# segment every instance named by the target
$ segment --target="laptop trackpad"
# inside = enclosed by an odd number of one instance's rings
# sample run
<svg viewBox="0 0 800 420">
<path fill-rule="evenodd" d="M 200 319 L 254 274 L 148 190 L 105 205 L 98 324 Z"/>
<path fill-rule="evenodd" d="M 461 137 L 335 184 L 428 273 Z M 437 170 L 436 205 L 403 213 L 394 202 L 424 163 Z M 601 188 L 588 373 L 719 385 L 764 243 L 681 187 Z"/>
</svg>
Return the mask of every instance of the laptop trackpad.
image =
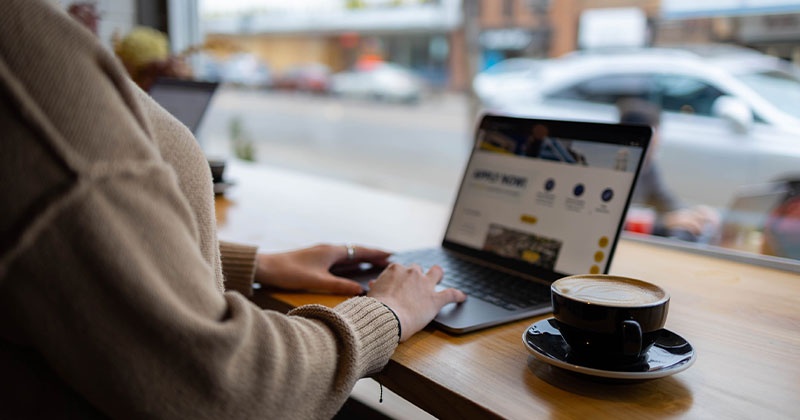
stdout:
<svg viewBox="0 0 800 420">
<path fill-rule="evenodd" d="M 468 297 L 465 301 L 459 304 L 453 303 L 444 306 L 437 316 L 435 317 L 434 321 L 445 329 L 452 332 L 465 332 L 496 324 L 500 321 L 508 320 L 510 312 L 500 307 L 496 306 L 474 297 Z M 446 288 L 438 284 L 435 289 L 439 291 Z"/>
</svg>

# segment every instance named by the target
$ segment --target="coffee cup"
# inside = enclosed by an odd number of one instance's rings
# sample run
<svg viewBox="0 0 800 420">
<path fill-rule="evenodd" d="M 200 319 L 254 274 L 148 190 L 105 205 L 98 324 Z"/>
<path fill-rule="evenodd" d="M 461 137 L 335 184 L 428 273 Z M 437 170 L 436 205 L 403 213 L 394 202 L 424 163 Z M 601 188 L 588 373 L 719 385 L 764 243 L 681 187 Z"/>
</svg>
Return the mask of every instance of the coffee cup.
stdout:
<svg viewBox="0 0 800 420">
<path fill-rule="evenodd" d="M 638 279 L 609 275 L 576 275 L 557 280 L 551 284 L 551 296 L 554 316 L 561 334 L 570 348 L 569 353 L 571 357 L 599 362 L 604 364 L 635 363 L 648 351 L 658 337 L 665 324 L 670 300 L 669 294 L 658 286 Z"/>
<path fill-rule="evenodd" d="M 221 159 L 208 159 L 209 166 L 212 174 L 212 179 L 214 183 L 223 182 L 223 176 L 225 168 L 225 161 Z"/>
</svg>

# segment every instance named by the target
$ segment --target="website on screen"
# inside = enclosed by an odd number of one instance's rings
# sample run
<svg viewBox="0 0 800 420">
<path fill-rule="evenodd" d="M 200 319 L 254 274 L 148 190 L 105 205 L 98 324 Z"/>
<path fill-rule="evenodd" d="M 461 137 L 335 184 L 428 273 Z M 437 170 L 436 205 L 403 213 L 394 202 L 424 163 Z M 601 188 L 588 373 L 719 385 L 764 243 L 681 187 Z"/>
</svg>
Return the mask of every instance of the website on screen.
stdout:
<svg viewBox="0 0 800 420">
<path fill-rule="evenodd" d="M 544 269 L 568 274 L 604 272 L 608 262 L 608 256 L 633 183 L 636 169 L 642 156 L 642 149 L 638 147 L 587 141 L 556 138 L 538 134 L 535 127 L 531 134 L 481 130 L 478 135 L 478 145 L 469 163 L 446 236 L 447 240 L 473 248 L 491 252 L 500 256 L 521 260 Z"/>
</svg>

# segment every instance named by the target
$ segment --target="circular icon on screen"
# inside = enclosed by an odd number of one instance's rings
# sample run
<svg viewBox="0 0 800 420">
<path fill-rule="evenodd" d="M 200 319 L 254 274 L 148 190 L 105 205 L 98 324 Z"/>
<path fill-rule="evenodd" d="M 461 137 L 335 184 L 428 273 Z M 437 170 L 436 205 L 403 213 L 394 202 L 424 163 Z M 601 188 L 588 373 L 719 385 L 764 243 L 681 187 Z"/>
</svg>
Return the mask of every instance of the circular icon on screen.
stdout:
<svg viewBox="0 0 800 420">
<path fill-rule="evenodd" d="M 552 179 L 548 179 L 545 184 L 544 186 L 546 191 L 550 191 L 553 189 L 555 185 L 555 181 Z"/>
<path fill-rule="evenodd" d="M 573 192 L 576 197 L 578 197 L 582 195 L 584 193 L 585 189 L 584 185 L 582 184 L 577 184 L 574 188 Z"/>
<path fill-rule="evenodd" d="M 611 188 L 607 188 L 602 192 L 601 197 L 604 202 L 608 202 L 612 199 L 614 194 L 612 189 Z"/>
</svg>

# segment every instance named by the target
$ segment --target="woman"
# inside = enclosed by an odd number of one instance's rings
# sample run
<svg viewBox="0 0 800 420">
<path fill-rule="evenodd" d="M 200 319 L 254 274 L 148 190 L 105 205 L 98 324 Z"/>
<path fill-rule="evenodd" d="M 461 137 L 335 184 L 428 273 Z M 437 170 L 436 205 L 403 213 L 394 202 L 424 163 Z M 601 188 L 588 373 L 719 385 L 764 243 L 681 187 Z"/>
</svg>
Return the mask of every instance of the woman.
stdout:
<svg viewBox="0 0 800 420">
<path fill-rule="evenodd" d="M 353 298 L 332 309 L 316 305 L 300 307 L 285 315 L 260 309 L 241 295 L 250 293 L 252 280 L 285 288 L 315 288 L 350 294 L 361 292 L 357 284 L 330 275 L 328 269 L 337 262 L 359 260 L 384 263 L 388 255 L 375 249 L 325 245 L 284 254 L 260 255 L 251 247 L 219 243 L 216 238 L 210 174 L 205 160 L 190 133 L 127 79 L 120 64 L 86 31 L 44 0 L 6 0 L 0 19 L 0 176 L 3 195 L 0 252 L 0 369 L 3 373 L 0 400 L 4 417 L 50 417 L 265 418 L 327 418 L 336 413 L 358 378 L 381 370 L 398 344 L 426 325 L 443 305 L 466 298 L 458 290 L 433 291 L 443 272 L 437 266 L 424 274 L 418 266 L 389 265 L 366 296 Z"/>
</svg>

